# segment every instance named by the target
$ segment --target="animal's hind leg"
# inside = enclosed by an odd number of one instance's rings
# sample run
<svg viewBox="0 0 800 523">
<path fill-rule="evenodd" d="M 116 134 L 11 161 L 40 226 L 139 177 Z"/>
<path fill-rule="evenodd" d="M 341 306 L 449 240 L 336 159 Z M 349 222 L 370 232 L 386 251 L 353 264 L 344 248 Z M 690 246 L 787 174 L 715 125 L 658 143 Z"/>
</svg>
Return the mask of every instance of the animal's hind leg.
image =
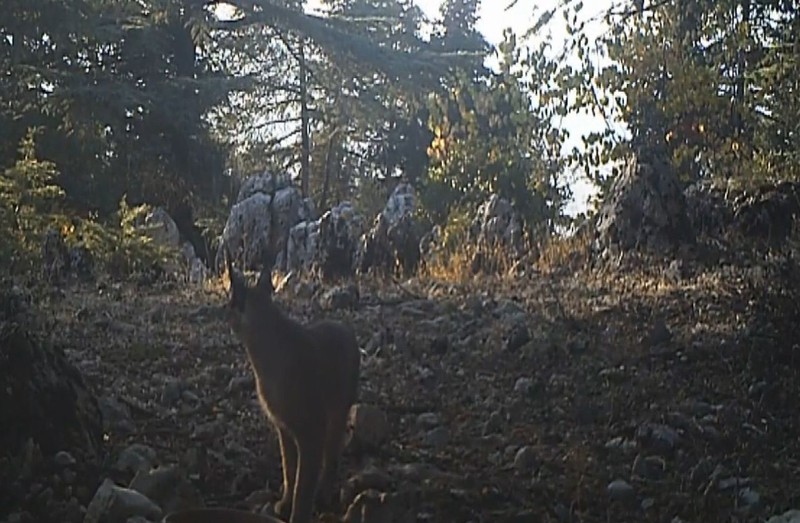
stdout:
<svg viewBox="0 0 800 523">
<path fill-rule="evenodd" d="M 289 523 L 310 523 L 313 512 L 315 499 L 321 471 L 323 456 L 323 442 L 316 432 L 312 438 L 298 439 L 298 462 L 292 510 L 292 514 Z"/>
<path fill-rule="evenodd" d="M 338 473 L 338 468 L 341 454 L 344 445 L 345 429 L 348 415 L 344 414 L 340 416 L 333 416 L 329 419 L 326 429 L 324 447 L 323 468 L 319 488 L 318 488 L 316 500 L 318 507 L 330 509 L 333 505 L 335 494 L 335 485 Z"/>
<path fill-rule="evenodd" d="M 298 457 L 297 445 L 292 435 L 284 428 L 278 427 L 278 431 L 282 462 L 283 484 L 283 490 L 281 499 L 275 505 L 275 512 L 281 519 L 288 519 L 292 511 L 292 504 L 295 487 L 295 482 Z"/>
</svg>

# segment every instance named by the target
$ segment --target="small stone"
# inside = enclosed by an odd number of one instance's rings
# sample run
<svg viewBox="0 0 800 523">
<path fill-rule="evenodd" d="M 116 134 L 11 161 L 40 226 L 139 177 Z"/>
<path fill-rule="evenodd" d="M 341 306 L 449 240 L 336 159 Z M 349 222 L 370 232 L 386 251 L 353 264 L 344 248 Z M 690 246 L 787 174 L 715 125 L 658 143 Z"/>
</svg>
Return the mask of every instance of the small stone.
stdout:
<svg viewBox="0 0 800 523">
<path fill-rule="evenodd" d="M 8 515 L 5 521 L 8 523 L 32 523 L 36 521 L 30 513 L 26 512 L 16 512 Z"/>
<path fill-rule="evenodd" d="M 160 520 L 162 513 L 161 508 L 139 492 L 118 486 L 110 479 L 106 479 L 98 489 L 86 512 L 85 523 L 98 523 L 102 521 L 125 521 L 130 517 L 140 516 L 150 520 Z"/>
<path fill-rule="evenodd" d="M 754 509 L 759 507 L 761 501 L 760 494 L 752 488 L 748 487 L 738 491 L 737 496 L 739 500 L 745 509 Z"/>
<path fill-rule="evenodd" d="M 729 477 L 731 478 L 720 479 L 718 482 L 718 486 L 719 490 L 726 490 L 743 487 L 750 485 L 751 479 L 747 477 L 742 478 L 740 477 Z"/>
<path fill-rule="evenodd" d="M 185 401 L 191 403 L 197 403 L 201 400 L 200 399 L 196 394 L 191 391 L 187 390 L 184 390 L 181 394 L 181 398 Z"/>
<path fill-rule="evenodd" d="M 129 488 L 140 493 L 157 504 L 166 512 L 170 512 L 193 508 L 199 508 L 204 506 L 201 496 L 194 486 L 185 478 L 181 474 L 179 469 L 175 466 L 164 466 L 148 470 L 140 470 L 130 483 Z"/>
<path fill-rule="evenodd" d="M 375 448 L 381 445 L 388 437 L 390 428 L 387 417 L 383 411 L 374 405 L 364 404 L 356 404 L 350 409 L 348 425 L 352 428 L 352 441 L 358 444 L 364 445 L 369 448 Z"/>
<path fill-rule="evenodd" d="M 632 450 L 636 448 L 636 442 L 625 438 L 620 436 L 613 438 L 605 443 L 605 448 L 611 450 L 628 451 Z"/>
<path fill-rule="evenodd" d="M 439 335 L 431 340 L 430 349 L 432 354 L 442 355 L 447 353 L 449 349 L 450 343 L 450 338 L 446 335 Z"/>
<path fill-rule="evenodd" d="M 636 436 L 640 444 L 645 448 L 649 448 L 656 452 L 665 453 L 672 452 L 678 445 L 681 439 L 679 433 L 670 426 L 651 423 L 644 423 L 637 429 Z"/>
<path fill-rule="evenodd" d="M 427 445 L 431 447 L 438 448 L 444 447 L 448 442 L 450 438 L 449 431 L 444 427 L 438 427 L 428 431 L 425 435 L 424 440 Z"/>
<path fill-rule="evenodd" d="M 703 437 L 712 442 L 715 442 L 720 440 L 722 436 L 721 432 L 715 427 L 711 425 L 701 425 L 700 427 Z"/>
<path fill-rule="evenodd" d="M 527 326 L 523 324 L 517 324 L 511 331 L 506 339 L 505 350 L 511 352 L 517 351 L 531 340 L 530 332 Z"/>
<path fill-rule="evenodd" d="M 787 511 L 780 515 L 776 515 L 769 518 L 765 523 L 800 523 L 800 509 L 792 509 Z"/>
<path fill-rule="evenodd" d="M 111 397 L 102 397 L 98 399 L 98 406 L 100 410 L 103 422 L 104 429 L 107 431 L 118 432 L 124 434 L 129 434 L 135 432 L 136 428 L 133 422 L 130 410 L 127 405 L 123 404 L 115 398 Z"/>
<path fill-rule="evenodd" d="M 77 523 L 82 522 L 85 517 L 86 509 L 80 503 L 77 498 L 71 497 L 65 507 L 65 519 L 70 523 Z"/>
<path fill-rule="evenodd" d="M 523 321 L 527 315 L 526 311 L 522 307 L 521 305 L 511 300 L 501 300 L 494 310 L 494 313 L 498 318 L 517 322 Z M 479 308 L 481 309 L 485 308 L 484 304 L 479 301 L 475 309 Z"/>
<path fill-rule="evenodd" d="M 646 511 L 652 508 L 655 504 L 655 499 L 650 497 L 643 499 L 641 503 L 641 508 Z"/>
<path fill-rule="evenodd" d="M 666 463 L 663 458 L 656 456 L 647 456 L 637 455 L 632 466 L 632 475 L 651 481 L 659 481 L 665 476 L 666 470 Z"/>
<path fill-rule="evenodd" d="M 324 293 L 321 299 L 321 304 L 324 308 L 333 310 L 342 309 L 351 309 L 357 306 L 360 300 L 358 287 L 352 283 L 347 285 L 339 286 L 330 289 Z"/>
<path fill-rule="evenodd" d="M 752 399 L 757 399 L 764 395 L 769 388 L 769 384 L 765 381 L 759 381 L 749 386 L 748 391 L 748 396 Z"/>
<path fill-rule="evenodd" d="M 67 469 L 62 472 L 62 478 L 65 484 L 70 485 L 74 484 L 77 477 L 75 470 Z"/>
<path fill-rule="evenodd" d="M 61 467 L 67 467 L 75 465 L 77 462 L 75 458 L 69 452 L 65 451 L 61 451 L 55 454 L 54 459 L 55 464 Z"/>
<path fill-rule="evenodd" d="M 615 501 L 629 501 L 635 497 L 635 492 L 633 487 L 626 480 L 618 479 L 611 482 L 607 487 L 607 491 L 610 498 Z"/>
<path fill-rule="evenodd" d="M 423 367 L 419 368 L 419 374 L 420 378 L 423 382 L 431 379 L 435 377 L 435 372 L 431 369 L 428 367 Z"/>
<path fill-rule="evenodd" d="M 441 421 L 439 415 L 435 413 L 431 412 L 421 413 L 417 418 L 417 425 L 424 429 L 430 429 L 440 425 Z"/>
<path fill-rule="evenodd" d="M 554 511 L 559 521 L 565 522 L 569 522 L 573 520 L 570 510 L 562 503 L 558 503 L 554 508 Z"/>
<path fill-rule="evenodd" d="M 224 427 L 220 420 L 214 420 L 196 425 L 192 436 L 194 439 L 209 440 L 219 437 L 224 433 Z"/>
<path fill-rule="evenodd" d="M 357 494 L 366 490 L 373 489 L 380 491 L 385 491 L 389 489 L 392 483 L 392 478 L 385 472 L 372 465 L 367 465 L 364 469 L 347 481 L 340 491 L 340 500 L 342 504 L 346 506 L 350 505 L 357 495 Z"/>
<path fill-rule="evenodd" d="M 482 434 L 484 436 L 497 432 L 501 429 L 504 420 L 501 412 L 496 410 L 491 413 L 484 424 Z"/>
<path fill-rule="evenodd" d="M 517 471 L 522 472 L 527 472 L 536 464 L 537 456 L 535 449 L 530 446 L 522 446 L 516 453 L 514 459 L 514 466 Z"/>
<path fill-rule="evenodd" d="M 514 392 L 525 395 L 530 394 L 533 388 L 533 379 L 526 377 L 521 377 L 516 380 L 514 387 Z"/>
<path fill-rule="evenodd" d="M 227 389 L 228 393 L 244 391 L 255 391 L 255 378 L 251 375 L 247 375 L 245 376 L 236 376 L 231 378 L 228 384 Z"/>
<path fill-rule="evenodd" d="M 654 347 L 661 345 L 668 342 L 672 339 L 672 334 L 669 330 L 663 318 L 657 318 L 651 330 L 648 341 L 651 346 Z"/>
<path fill-rule="evenodd" d="M 176 403 L 181 397 L 182 389 L 183 387 L 179 379 L 170 377 L 165 380 L 164 387 L 161 397 L 162 403 L 169 405 Z"/>
<path fill-rule="evenodd" d="M 142 444 L 133 444 L 121 452 L 115 466 L 116 470 L 135 473 L 141 470 L 149 470 L 155 464 L 157 457 L 156 451 L 150 447 Z"/>
<path fill-rule="evenodd" d="M 697 416 L 705 416 L 714 413 L 714 407 L 710 404 L 706 402 L 702 401 L 692 401 L 687 403 L 686 408 L 692 415 Z"/>
<path fill-rule="evenodd" d="M 271 494 L 268 490 L 262 489 L 254 491 L 245 498 L 244 503 L 248 508 L 253 509 L 259 509 L 263 507 L 269 503 L 272 498 Z"/>
<path fill-rule="evenodd" d="M 373 334 L 364 347 L 364 351 L 368 354 L 375 354 L 379 352 L 385 341 L 385 334 L 382 330 Z"/>
<path fill-rule="evenodd" d="M 586 340 L 581 340 L 571 339 L 567 344 L 567 349 L 570 354 L 574 356 L 580 356 L 584 354 L 588 351 L 589 345 Z"/>
</svg>

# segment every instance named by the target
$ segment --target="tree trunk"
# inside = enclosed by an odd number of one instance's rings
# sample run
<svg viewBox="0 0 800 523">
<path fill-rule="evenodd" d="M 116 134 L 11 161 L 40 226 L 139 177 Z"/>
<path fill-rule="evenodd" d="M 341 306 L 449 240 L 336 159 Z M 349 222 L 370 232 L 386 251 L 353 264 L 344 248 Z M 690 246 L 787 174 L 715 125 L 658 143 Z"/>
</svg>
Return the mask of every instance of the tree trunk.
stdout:
<svg viewBox="0 0 800 523">
<path fill-rule="evenodd" d="M 301 191 L 304 197 L 308 197 L 310 172 L 310 147 L 309 124 L 308 95 L 308 87 L 307 83 L 308 77 L 305 56 L 305 44 L 301 38 L 299 49 L 299 78 L 301 113 Z"/>
</svg>

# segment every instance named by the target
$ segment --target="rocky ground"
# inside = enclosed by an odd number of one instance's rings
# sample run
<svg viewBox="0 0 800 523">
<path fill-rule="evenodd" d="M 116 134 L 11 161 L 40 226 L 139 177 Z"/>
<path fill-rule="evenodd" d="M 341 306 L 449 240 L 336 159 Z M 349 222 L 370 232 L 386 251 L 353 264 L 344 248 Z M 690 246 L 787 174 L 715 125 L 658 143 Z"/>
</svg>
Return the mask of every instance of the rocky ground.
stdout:
<svg viewBox="0 0 800 523">
<path fill-rule="evenodd" d="M 291 284 L 278 296 L 296 318 L 329 316 L 353 322 L 364 350 L 360 401 L 385 413 L 389 427 L 374 449 L 348 450 L 342 480 L 353 478 L 346 502 L 366 486 L 395 494 L 391 508 L 393 520 L 443 522 L 760 521 L 800 505 L 800 446 L 798 314 L 797 273 L 784 274 L 778 265 L 695 269 L 673 265 L 571 274 L 535 274 L 511 280 L 485 280 L 459 284 L 411 281 L 399 286 L 362 283 L 359 298 L 342 288 L 320 301 L 308 297 L 306 284 Z M 206 504 L 248 508 L 278 498 L 281 479 L 277 440 L 258 409 L 246 356 L 222 321 L 223 288 L 110 284 L 77 284 L 53 293 L 42 305 L 53 343 L 63 348 L 101 398 L 109 459 L 97 473 L 92 493 L 106 476 L 125 486 L 142 462 L 180 466 L 188 491 L 196 489 Z"/>
</svg>

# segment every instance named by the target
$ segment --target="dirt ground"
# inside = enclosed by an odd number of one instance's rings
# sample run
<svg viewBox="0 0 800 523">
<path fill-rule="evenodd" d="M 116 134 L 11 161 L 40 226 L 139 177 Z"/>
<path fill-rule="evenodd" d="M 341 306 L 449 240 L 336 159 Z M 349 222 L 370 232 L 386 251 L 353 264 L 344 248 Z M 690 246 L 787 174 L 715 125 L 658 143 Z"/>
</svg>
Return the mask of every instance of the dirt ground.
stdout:
<svg viewBox="0 0 800 523">
<path fill-rule="evenodd" d="M 413 280 L 402 285 L 361 283 L 359 305 L 330 311 L 291 289 L 278 296 L 293 316 L 306 319 L 327 316 L 352 321 L 364 351 L 360 401 L 376 405 L 387 414 L 391 427 L 389 441 L 365 458 L 384 471 L 415 469 L 417 521 L 446 522 L 757 521 L 800 505 L 799 376 L 798 274 L 772 266 L 691 268 L 683 276 L 669 267 L 569 274 L 536 274 L 510 279 L 486 279 L 460 284 Z M 64 349 L 100 395 L 114 395 L 131 407 L 134 432 L 107 437 L 110 457 L 134 442 L 152 446 L 163 463 L 182 463 L 209 505 L 241 506 L 252 492 L 265 487 L 277 499 L 281 480 L 277 440 L 258 409 L 245 355 L 221 318 L 225 289 L 176 285 L 156 287 L 109 283 L 73 285 L 42 305 L 50 320 L 52 341 Z M 342 476 L 353 476 L 364 459 L 348 455 Z"/>
</svg>

